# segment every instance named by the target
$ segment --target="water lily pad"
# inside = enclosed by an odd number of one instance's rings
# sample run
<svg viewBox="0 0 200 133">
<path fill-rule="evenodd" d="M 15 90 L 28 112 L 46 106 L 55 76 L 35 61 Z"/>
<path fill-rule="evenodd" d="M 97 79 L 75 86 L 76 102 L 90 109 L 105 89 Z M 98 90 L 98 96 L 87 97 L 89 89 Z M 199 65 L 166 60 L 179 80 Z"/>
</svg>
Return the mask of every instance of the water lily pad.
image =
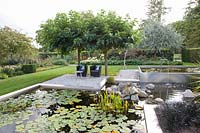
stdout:
<svg viewBox="0 0 200 133">
<path fill-rule="evenodd" d="M 88 129 L 85 127 L 81 127 L 77 130 L 82 131 L 86 131 Z"/>
</svg>

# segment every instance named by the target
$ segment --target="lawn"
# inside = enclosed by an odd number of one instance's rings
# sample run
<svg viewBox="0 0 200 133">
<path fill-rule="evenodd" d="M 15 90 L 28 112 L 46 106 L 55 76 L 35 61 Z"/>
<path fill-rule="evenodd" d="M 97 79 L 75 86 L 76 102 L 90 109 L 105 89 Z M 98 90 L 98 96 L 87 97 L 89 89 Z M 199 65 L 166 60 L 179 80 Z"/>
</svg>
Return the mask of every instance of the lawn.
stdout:
<svg viewBox="0 0 200 133">
<path fill-rule="evenodd" d="M 20 76 L 13 77 L 6 79 L 0 81 L 0 95 L 2 95 L 13 91 L 18 90 L 25 87 L 39 83 L 46 81 L 64 74 L 74 74 L 75 72 L 75 66 L 63 66 L 65 67 L 61 67 L 44 71 L 42 71 L 30 74 L 27 74 Z M 111 75 L 115 75 L 120 71 L 118 70 L 123 69 L 123 66 L 108 66 L 108 74 Z M 132 69 L 137 69 L 137 66 L 127 66 L 127 68 Z M 102 69 L 102 75 L 104 75 L 104 66 Z"/>
<path fill-rule="evenodd" d="M 27 74 L 20 76 L 13 77 L 6 79 L 0 81 L 0 95 L 1 95 L 17 90 L 34 84 L 46 81 L 47 80 L 51 79 L 64 74 L 66 73 L 70 73 L 75 70 L 73 66 L 66 66 L 64 67 L 59 68 L 43 71 L 30 74 Z"/>
<path fill-rule="evenodd" d="M 8 78 L 9 79 L 0 80 L 0 95 L 2 95 L 19 89 L 32 85 L 46 81 L 56 77 L 60 76 L 64 74 L 74 74 L 75 72 L 75 66 L 68 66 L 58 67 L 56 66 L 53 70 L 51 67 L 51 69 L 43 71 L 35 72 L 37 73 L 27 74 L 25 75 Z M 121 65 L 116 65 L 112 66 L 108 66 L 108 75 L 111 76 L 117 75 L 117 73 L 124 67 Z M 136 65 L 129 65 L 125 68 L 130 69 L 136 69 L 139 67 Z M 102 66 L 102 75 L 104 75 L 104 66 Z M 189 65 L 191 66 L 192 64 L 187 63 L 183 65 Z"/>
</svg>

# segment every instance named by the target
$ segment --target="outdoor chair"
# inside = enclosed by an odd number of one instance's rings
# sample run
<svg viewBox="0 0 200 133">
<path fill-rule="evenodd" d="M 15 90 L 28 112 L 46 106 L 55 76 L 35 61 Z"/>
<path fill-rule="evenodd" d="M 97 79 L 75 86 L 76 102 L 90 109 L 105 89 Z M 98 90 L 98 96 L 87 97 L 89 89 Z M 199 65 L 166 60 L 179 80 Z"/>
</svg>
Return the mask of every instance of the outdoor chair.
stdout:
<svg viewBox="0 0 200 133">
<path fill-rule="evenodd" d="M 90 76 L 96 77 L 100 77 L 101 75 L 101 66 L 93 65 L 95 66 L 90 66 Z"/>
<path fill-rule="evenodd" d="M 82 77 L 86 77 L 87 75 L 87 65 L 78 65 L 76 68 L 76 75 Z"/>
<path fill-rule="evenodd" d="M 182 62 L 182 54 L 174 54 L 173 57 L 173 61 Z"/>
</svg>

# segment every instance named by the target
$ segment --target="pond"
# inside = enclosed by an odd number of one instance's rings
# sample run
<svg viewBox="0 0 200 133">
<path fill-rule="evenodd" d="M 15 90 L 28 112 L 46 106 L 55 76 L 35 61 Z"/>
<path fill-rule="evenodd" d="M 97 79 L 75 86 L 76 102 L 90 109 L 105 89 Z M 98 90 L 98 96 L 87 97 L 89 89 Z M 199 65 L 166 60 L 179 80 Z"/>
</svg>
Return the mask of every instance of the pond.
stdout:
<svg viewBox="0 0 200 133">
<path fill-rule="evenodd" d="M 125 113 L 115 112 L 107 112 L 102 110 L 98 102 L 100 97 L 94 92 L 83 91 L 69 90 L 64 90 L 44 89 L 40 88 L 35 91 L 19 96 L 15 98 L 11 98 L 5 101 L 0 102 L 0 132 L 5 133 L 30 132 L 40 132 L 44 133 L 49 132 L 70 132 L 74 133 L 79 132 L 93 132 L 91 133 L 100 132 L 125 132 L 123 133 L 134 132 L 145 129 L 142 123 L 143 119 L 143 111 L 133 109 L 131 103 L 129 104 L 128 109 Z"/>
<path fill-rule="evenodd" d="M 140 82 L 144 82 L 159 83 L 187 83 L 190 79 L 191 76 L 196 76 L 200 75 L 200 68 L 196 67 L 178 66 L 139 66 L 139 76 Z"/>
<path fill-rule="evenodd" d="M 164 83 L 166 84 L 160 83 L 156 83 L 158 84 L 153 84 L 155 85 L 155 89 L 150 91 L 152 92 L 152 93 L 154 97 L 155 98 L 161 98 L 166 102 L 179 102 L 183 101 L 183 93 L 187 88 L 188 90 L 189 86 L 185 84 L 175 83 Z"/>
</svg>

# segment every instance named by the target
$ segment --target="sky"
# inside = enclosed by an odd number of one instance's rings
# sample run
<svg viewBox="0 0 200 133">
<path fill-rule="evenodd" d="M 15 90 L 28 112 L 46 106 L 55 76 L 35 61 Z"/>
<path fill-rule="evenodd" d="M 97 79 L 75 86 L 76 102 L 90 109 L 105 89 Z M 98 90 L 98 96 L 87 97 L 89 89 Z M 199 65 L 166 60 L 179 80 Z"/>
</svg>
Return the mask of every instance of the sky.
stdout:
<svg viewBox="0 0 200 133">
<path fill-rule="evenodd" d="M 45 22 L 47 19 L 55 17 L 56 13 L 60 12 L 64 12 L 66 13 L 71 10 L 82 11 L 92 10 L 95 13 L 103 9 L 107 11 L 109 10 L 114 11 L 119 15 L 124 16 L 128 13 L 132 18 L 136 18 L 139 21 L 148 17 L 146 16 L 148 0 L 0 0 L 0 27 L 8 26 L 28 35 L 29 36 L 34 38 L 36 34 L 35 35 L 35 31 L 39 29 L 40 24 Z M 171 11 L 164 17 L 166 23 L 170 23 L 182 19 L 188 2 L 188 0 L 165 0 L 165 7 L 171 7 Z"/>
</svg>

